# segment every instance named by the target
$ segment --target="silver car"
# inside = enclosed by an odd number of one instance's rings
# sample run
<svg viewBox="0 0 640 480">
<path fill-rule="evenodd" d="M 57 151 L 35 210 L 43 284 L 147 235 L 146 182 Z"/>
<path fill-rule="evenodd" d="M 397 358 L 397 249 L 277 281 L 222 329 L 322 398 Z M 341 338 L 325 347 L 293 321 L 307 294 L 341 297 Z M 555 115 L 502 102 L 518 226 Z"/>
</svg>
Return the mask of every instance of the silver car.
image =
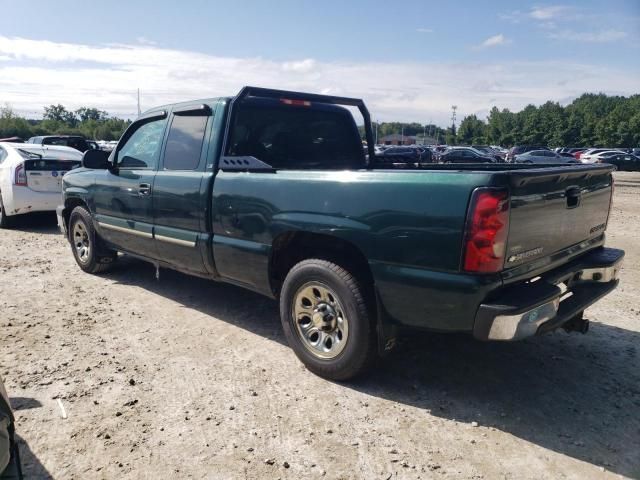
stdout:
<svg viewBox="0 0 640 480">
<path fill-rule="evenodd" d="M 522 154 L 516 155 L 514 159 L 515 163 L 551 164 L 574 164 L 578 162 L 573 158 L 563 156 L 555 152 L 547 150 L 534 150 Z"/>
</svg>

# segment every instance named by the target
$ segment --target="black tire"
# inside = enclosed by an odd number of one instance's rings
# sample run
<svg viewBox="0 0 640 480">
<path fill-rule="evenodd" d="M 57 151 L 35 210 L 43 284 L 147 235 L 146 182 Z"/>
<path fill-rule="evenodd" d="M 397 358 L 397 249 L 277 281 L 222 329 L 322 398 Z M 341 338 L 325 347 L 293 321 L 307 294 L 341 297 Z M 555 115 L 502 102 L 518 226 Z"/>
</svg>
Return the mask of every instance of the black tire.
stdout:
<svg viewBox="0 0 640 480">
<path fill-rule="evenodd" d="M 78 206 L 72 212 L 70 216 L 68 228 L 68 237 L 74 257 L 79 267 L 85 272 L 94 274 L 104 272 L 111 268 L 117 258 L 117 252 L 106 248 L 96 233 L 91 216 L 86 207 Z M 82 254 L 81 245 L 87 247 Z"/>
<path fill-rule="evenodd" d="M 0 228 L 7 229 L 7 228 L 11 228 L 13 225 L 13 218 L 9 216 L 6 215 L 4 206 L 2 201 L 2 197 L 0 193 Z"/>
<path fill-rule="evenodd" d="M 362 284 L 350 271 L 330 261 L 319 259 L 307 259 L 295 265 L 286 276 L 280 296 L 280 312 L 284 331 L 289 344 L 297 356 L 310 371 L 324 378 L 341 381 L 351 379 L 363 373 L 371 367 L 377 355 L 377 343 L 376 330 L 373 318 L 372 300 L 368 298 Z M 336 310 L 345 310 L 340 314 L 347 319 L 347 335 L 339 353 L 334 358 L 320 358 L 303 338 L 294 315 L 296 298 L 300 299 L 300 292 L 316 284 L 327 287 L 331 294 L 335 294 Z M 310 318 L 309 323 L 316 321 Z"/>
</svg>

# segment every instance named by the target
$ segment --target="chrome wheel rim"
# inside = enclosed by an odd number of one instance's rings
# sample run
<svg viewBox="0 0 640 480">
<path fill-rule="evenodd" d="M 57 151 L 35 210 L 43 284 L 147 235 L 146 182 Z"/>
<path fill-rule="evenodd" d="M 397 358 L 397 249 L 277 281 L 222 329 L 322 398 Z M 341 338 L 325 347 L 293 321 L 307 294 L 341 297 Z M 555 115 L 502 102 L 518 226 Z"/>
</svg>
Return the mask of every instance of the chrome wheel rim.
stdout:
<svg viewBox="0 0 640 480">
<path fill-rule="evenodd" d="M 343 350 L 347 343 L 349 331 L 348 319 L 337 295 L 327 286 L 319 282 L 308 282 L 299 289 L 294 297 L 293 312 L 293 322 L 298 336 L 305 348 L 313 355 L 322 359 L 332 359 L 339 355 Z"/>
<path fill-rule="evenodd" d="M 81 222 L 77 222 L 74 226 L 73 231 L 73 244 L 78 258 L 80 262 L 84 264 L 89 262 L 90 259 L 91 247 L 89 236 L 85 225 Z"/>
</svg>

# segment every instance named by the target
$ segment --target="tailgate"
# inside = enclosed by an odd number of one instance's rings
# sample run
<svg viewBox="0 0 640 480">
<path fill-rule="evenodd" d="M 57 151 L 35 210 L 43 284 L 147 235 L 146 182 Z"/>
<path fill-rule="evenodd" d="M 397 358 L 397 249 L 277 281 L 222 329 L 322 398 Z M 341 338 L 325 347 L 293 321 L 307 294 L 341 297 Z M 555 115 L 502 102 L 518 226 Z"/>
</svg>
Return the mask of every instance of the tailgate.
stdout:
<svg viewBox="0 0 640 480">
<path fill-rule="evenodd" d="M 25 160 L 25 171 L 27 178 L 27 186 L 34 191 L 43 192 L 54 192 L 58 193 L 62 191 L 62 176 L 71 169 L 79 167 L 81 162 L 76 160 L 40 159 L 36 160 Z"/>
<path fill-rule="evenodd" d="M 509 230 L 505 260 L 505 269 L 509 269 L 543 257 L 548 256 L 589 239 L 601 236 L 606 229 L 612 193 L 612 167 L 608 165 L 585 165 L 573 167 L 556 167 L 515 171 L 509 173 L 511 196 Z"/>
</svg>

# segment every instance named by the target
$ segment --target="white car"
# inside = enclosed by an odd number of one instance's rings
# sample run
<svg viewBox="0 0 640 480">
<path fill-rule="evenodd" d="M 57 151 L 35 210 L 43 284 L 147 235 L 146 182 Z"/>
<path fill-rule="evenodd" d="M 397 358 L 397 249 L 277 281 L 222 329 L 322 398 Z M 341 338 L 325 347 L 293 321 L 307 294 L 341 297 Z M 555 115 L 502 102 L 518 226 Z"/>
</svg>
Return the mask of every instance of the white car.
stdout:
<svg viewBox="0 0 640 480">
<path fill-rule="evenodd" d="M 14 216 L 31 212 L 46 211 L 54 211 L 61 200 L 62 182 L 62 176 L 68 171 L 81 165 L 82 153 L 72 147 L 0 142 L 0 228 L 6 228 L 10 226 Z"/>
<path fill-rule="evenodd" d="M 606 160 L 618 155 L 622 155 L 626 152 L 619 150 L 608 150 L 603 152 L 597 153 L 591 156 L 592 163 L 606 163 Z"/>
<path fill-rule="evenodd" d="M 597 159 L 597 155 L 606 152 L 614 150 L 610 148 L 598 148 L 596 149 L 589 149 L 585 151 L 581 154 L 580 159 L 581 163 L 596 163 Z"/>
</svg>

